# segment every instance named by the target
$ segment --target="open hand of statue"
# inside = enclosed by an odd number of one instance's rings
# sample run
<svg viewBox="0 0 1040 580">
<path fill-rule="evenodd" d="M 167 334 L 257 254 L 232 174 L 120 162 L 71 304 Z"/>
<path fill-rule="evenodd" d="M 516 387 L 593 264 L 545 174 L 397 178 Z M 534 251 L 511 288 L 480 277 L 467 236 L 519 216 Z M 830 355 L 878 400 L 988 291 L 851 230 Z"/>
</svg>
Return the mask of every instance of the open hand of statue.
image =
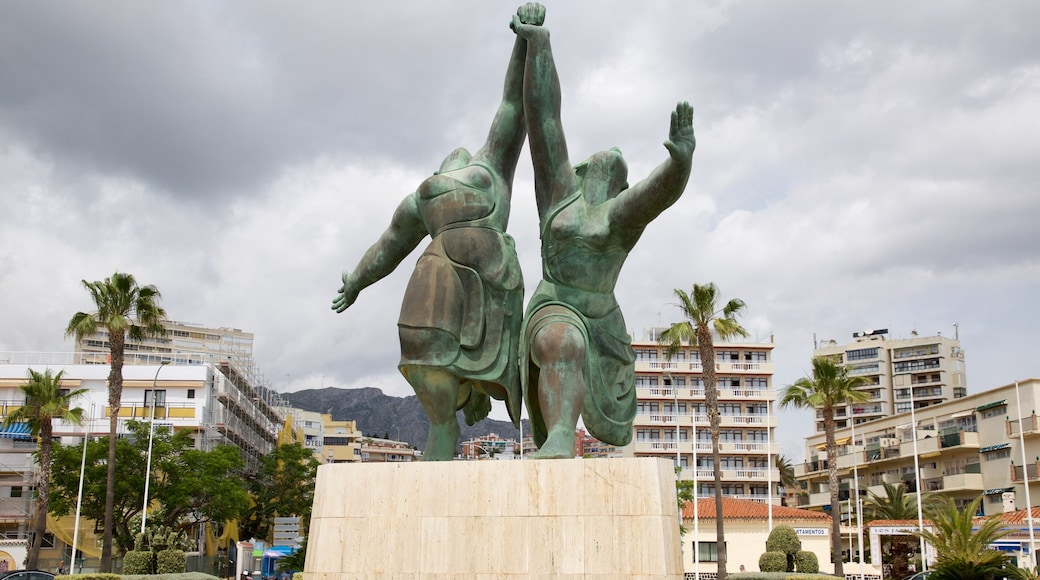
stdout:
<svg viewBox="0 0 1040 580">
<path fill-rule="evenodd" d="M 677 104 L 676 109 L 671 114 L 671 121 L 668 140 L 664 144 L 672 158 L 677 161 L 687 161 L 692 157 L 696 144 L 692 120 L 693 114 L 693 108 L 689 103 L 684 101 Z"/>
<path fill-rule="evenodd" d="M 510 24 L 510 28 L 520 36 L 526 39 L 531 39 L 533 35 L 540 33 L 544 34 L 548 34 L 547 30 L 539 29 L 544 22 L 546 10 L 544 6 L 538 3 L 528 3 L 519 7 Z"/>
<path fill-rule="evenodd" d="M 342 275 L 343 284 L 338 291 L 337 297 L 333 300 L 332 309 L 339 313 L 343 312 L 354 303 L 360 291 L 357 286 L 356 279 L 350 271 L 344 271 Z"/>
</svg>

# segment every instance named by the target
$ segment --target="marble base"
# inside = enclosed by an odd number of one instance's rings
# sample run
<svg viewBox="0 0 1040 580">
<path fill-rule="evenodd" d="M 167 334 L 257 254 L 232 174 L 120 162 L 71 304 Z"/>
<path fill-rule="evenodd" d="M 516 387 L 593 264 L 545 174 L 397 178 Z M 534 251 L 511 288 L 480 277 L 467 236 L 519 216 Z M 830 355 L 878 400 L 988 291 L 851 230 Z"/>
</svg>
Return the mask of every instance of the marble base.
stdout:
<svg viewBox="0 0 1040 580">
<path fill-rule="evenodd" d="M 319 467 L 304 576 L 305 580 L 342 580 L 365 579 L 420 580 L 528 578 L 590 579 L 627 578 L 674 580 L 682 576 L 674 473 L 671 461 L 648 458 L 470 461 L 324 465 Z"/>
</svg>

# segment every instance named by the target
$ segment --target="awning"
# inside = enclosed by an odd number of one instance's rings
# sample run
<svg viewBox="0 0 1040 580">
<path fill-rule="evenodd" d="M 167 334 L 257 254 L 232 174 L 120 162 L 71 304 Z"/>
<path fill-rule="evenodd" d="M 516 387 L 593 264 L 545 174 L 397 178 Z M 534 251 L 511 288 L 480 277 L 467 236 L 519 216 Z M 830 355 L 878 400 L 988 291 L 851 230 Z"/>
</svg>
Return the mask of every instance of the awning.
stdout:
<svg viewBox="0 0 1040 580">
<path fill-rule="evenodd" d="M 922 460 L 923 459 L 940 456 L 942 453 L 938 451 L 927 453 L 926 453 L 919 456 Z"/>
<path fill-rule="evenodd" d="M 968 410 L 956 413 L 950 416 L 951 419 L 966 417 L 974 414 L 976 409 L 970 409 Z"/>
<path fill-rule="evenodd" d="M 836 446 L 840 446 L 847 445 L 851 441 L 851 437 L 846 437 L 844 438 L 838 439 L 837 438 L 835 442 Z M 824 450 L 826 446 L 826 442 L 819 444 L 816 447 L 817 450 Z"/>
<path fill-rule="evenodd" d="M 1014 487 L 1008 487 L 1004 488 L 999 488 L 989 489 L 984 491 L 984 495 L 994 495 L 1014 491 Z"/>
<path fill-rule="evenodd" d="M 1006 405 L 1006 400 L 1002 400 L 1000 401 L 986 404 L 976 407 L 975 412 Z"/>
<path fill-rule="evenodd" d="M 0 438 L 6 438 L 27 440 L 31 438 L 31 431 L 28 423 L 21 422 L 11 424 L 1 430 L 0 431 Z"/>
<path fill-rule="evenodd" d="M 1010 443 L 1005 442 L 1005 443 L 998 444 L 984 447 L 979 450 L 980 453 L 984 453 L 1006 449 L 1011 447 Z"/>
</svg>

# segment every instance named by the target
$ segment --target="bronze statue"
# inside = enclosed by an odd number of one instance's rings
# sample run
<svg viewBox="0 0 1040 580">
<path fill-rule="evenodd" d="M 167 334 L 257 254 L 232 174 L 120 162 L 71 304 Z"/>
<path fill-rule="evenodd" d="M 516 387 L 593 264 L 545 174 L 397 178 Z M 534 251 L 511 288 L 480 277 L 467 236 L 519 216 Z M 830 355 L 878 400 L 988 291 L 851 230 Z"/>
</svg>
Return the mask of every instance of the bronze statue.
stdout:
<svg viewBox="0 0 1040 580">
<path fill-rule="evenodd" d="M 504 400 L 513 423 L 518 423 L 521 400 L 518 358 L 519 331 L 522 318 L 523 280 L 512 237 L 505 233 L 509 215 L 513 175 L 526 133 L 522 97 L 523 78 L 527 41 L 517 36 L 507 69 L 503 97 L 484 145 L 472 155 L 463 147 L 452 152 L 442 163 L 439 170 L 399 203 L 388 228 L 363 256 L 354 270 L 342 273 L 343 284 L 331 307 L 340 313 L 353 304 L 360 291 L 389 274 L 428 234 L 432 239 L 418 261 L 407 287 L 398 323 L 401 352 L 399 370 L 414 389 L 431 423 L 424 455 L 425 460 L 451 460 L 461 433 L 455 411 L 462 408 L 469 425 L 486 417 L 491 407 L 490 398 Z M 520 7 L 514 20 L 532 26 L 541 25 L 545 8 L 531 4 Z"/>
<path fill-rule="evenodd" d="M 574 456 L 575 428 L 579 414 L 592 435 L 612 445 L 625 445 L 631 441 L 636 405 L 633 351 L 622 314 L 613 293 L 621 267 L 647 225 L 681 196 L 688 180 L 695 143 L 690 105 L 682 101 L 672 113 L 668 139 L 664 144 L 670 156 L 644 180 L 629 188 L 627 181 L 627 165 L 617 148 L 599 152 L 576 166 L 571 165 L 560 117 L 560 87 L 547 30 L 514 17 L 511 28 L 528 42 L 524 86 L 524 105 L 535 176 L 535 191 L 541 230 L 542 278 L 527 308 L 522 331 L 520 362 L 521 381 L 538 451 L 535 458 L 568 458 Z"/>
</svg>

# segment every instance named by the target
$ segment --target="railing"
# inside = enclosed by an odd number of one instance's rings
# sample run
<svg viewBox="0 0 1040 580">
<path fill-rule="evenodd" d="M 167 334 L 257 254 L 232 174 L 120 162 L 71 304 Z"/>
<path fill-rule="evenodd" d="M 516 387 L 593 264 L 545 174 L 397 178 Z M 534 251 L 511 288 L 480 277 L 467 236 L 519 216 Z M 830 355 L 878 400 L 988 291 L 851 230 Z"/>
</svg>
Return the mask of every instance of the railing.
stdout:
<svg viewBox="0 0 1040 580">
<path fill-rule="evenodd" d="M 1033 410 L 1033 414 L 1022 419 L 1022 436 L 1028 436 L 1040 433 L 1040 420 Z M 1019 419 L 1006 419 L 1006 431 L 1008 436 L 1018 436 L 1020 430 Z"/>
<path fill-rule="evenodd" d="M 635 362 L 637 369 L 647 369 L 657 371 L 696 372 L 703 372 L 703 363 L 699 360 L 689 361 L 638 360 Z M 773 374 L 774 364 L 769 361 L 720 361 L 715 363 L 716 372 L 750 372 L 766 374 Z"/>
<path fill-rule="evenodd" d="M 1025 467 L 1025 473 L 1029 480 L 1034 481 L 1036 480 L 1040 471 L 1040 462 L 1034 462 L 1024 466 L 1020 465 L 1011 465 L 1010 468 L 1012 481 L 1017 482 L 1023 481 L 1023 467 Z"/>
</svg>

